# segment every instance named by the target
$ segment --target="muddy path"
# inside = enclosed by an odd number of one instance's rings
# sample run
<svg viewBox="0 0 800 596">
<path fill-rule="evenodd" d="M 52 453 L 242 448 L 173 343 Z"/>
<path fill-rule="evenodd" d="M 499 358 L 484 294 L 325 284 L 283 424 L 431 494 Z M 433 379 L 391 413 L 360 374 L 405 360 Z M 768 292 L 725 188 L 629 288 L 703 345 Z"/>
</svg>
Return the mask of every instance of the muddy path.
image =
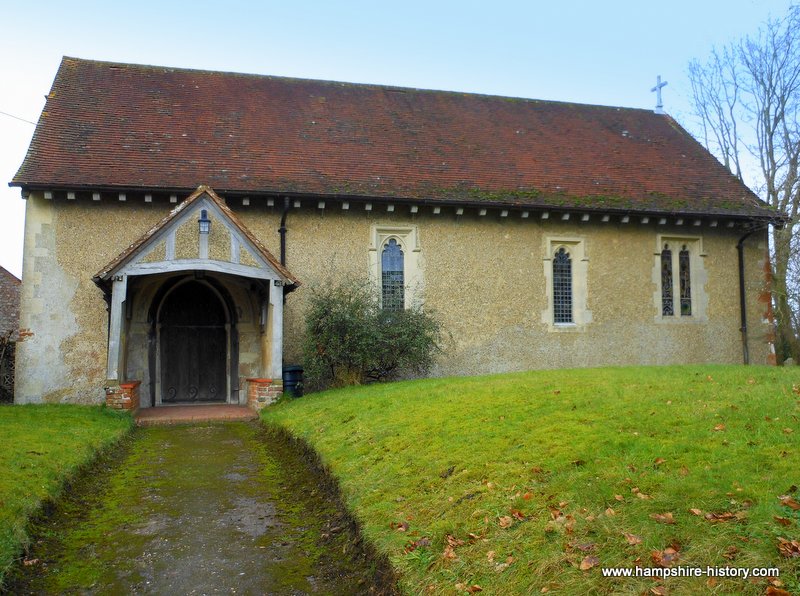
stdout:
<svg viewBox="0 0 800 596">
<path fill-rule="evenodd" d="M 55 510 L 38 523 L 34 545 L 11 583 L 11 593 L 156 594 L 364 594 L 389 592 L 387 566 L 375 563 L 363 553 L 344 513 L 294 446 L 255 423 L 233 423 L 139 428 L 119 456 L 101 466 L 104 470 L 87 476 Z"/>
</svg>

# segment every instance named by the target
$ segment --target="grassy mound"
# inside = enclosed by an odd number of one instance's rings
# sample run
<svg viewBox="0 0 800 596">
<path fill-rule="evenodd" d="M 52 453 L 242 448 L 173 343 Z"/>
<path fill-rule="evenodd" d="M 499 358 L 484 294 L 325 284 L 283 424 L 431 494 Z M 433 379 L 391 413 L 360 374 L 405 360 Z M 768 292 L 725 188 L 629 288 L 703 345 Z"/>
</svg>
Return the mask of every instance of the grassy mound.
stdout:
<svg viewBox="0 0 800 596">
<path fill-rule="evenodd" d="M 313 395 L 268 409 L 262 416 L 267 423 L 280 425 L 312 445 L 340 482 L 343 495 L 369 540 L 395 564 L 409 593 L 452 593 L 457 592 L 522 593 L 555 591 L 563 593 L 646 592 L 695 593 L 702 591 L 762 594 L 769 585 L 800 591 L 800 493 L 800 369 L 706 366 L 545 371 L 485 377 L 436 379 L 343 389 Z M 778 568 L 768 574 L 778 579 L 709 576 L 707 568 Z M 676 574 L 699 568 L 701 577 L 604 577 L 604 568 L 614 567 L 645 575 L 665 568 Z"/>
<path fill-rule="evenodd" d="M 0 407 L 0 586 L 7 571 L 27 541 L 26 528 L 29 518 L 40 510 L 43 503 L 58 496 L 66 481 L 96 456 L 98 452 L 118 440 L 132 427 L 131 416 L 96 407 L 59 405 L 38 405 L 16 406 L 9 405 Z"/>
</svg>

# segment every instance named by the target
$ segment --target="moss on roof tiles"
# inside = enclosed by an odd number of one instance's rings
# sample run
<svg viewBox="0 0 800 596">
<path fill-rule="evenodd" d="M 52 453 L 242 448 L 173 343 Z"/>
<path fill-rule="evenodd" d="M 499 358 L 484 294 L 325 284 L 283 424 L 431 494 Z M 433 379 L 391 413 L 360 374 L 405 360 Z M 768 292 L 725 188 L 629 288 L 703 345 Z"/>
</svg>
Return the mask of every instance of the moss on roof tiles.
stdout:
<svg viewBox="0 0 800 596">
<path fill-rule="evenodd" d="M 360 198 L 457 201 L 562 207 L 700 212 L 761 217 L 776 214 L 711 156 L 672 118 L 642 110 L 476 94 L 116 63 L 64 58 L 25 160 L 11 184 L 25 187 L 192 188 L 207 180 L 230 192 L 351 196 Z M 325 124 L 311 133 L 311 121 Z"/>
</svg>

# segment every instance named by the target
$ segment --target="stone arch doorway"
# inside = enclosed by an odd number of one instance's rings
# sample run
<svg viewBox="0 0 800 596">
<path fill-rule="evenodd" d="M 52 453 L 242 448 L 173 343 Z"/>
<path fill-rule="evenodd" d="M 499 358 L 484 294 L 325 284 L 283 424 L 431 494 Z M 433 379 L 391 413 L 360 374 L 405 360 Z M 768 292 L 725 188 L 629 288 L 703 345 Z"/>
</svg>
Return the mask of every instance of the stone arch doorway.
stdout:
<svg viewBox="0 0 800 596">
<path fill-rule="evenodd" d="M 174 286 L 165 294 L 159 305 L 157 317 L 157 379 L 156 404 L 225 403 L 229 401 L 230 385 L 228 372 L 231 354 L 231 316 L 224 299 L 212 285 L 204 281 L 190 279 Z"/>
</svg>

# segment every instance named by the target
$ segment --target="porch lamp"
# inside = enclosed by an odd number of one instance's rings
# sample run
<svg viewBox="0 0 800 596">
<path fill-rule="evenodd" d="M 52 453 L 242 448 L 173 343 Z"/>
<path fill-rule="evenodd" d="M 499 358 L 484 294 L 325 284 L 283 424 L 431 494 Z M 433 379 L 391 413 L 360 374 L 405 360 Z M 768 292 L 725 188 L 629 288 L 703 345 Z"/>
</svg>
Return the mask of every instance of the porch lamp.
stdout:
<svg viewBox="0 0 800 596">
<path fill-rule="evenodd" d="M 207 214 L 207 210 L 203 209 L 201 212 L 200 218 L 198 219 L 199 229 L 199 234 L 209 234 L 211 222 Z"/>
</svg>

